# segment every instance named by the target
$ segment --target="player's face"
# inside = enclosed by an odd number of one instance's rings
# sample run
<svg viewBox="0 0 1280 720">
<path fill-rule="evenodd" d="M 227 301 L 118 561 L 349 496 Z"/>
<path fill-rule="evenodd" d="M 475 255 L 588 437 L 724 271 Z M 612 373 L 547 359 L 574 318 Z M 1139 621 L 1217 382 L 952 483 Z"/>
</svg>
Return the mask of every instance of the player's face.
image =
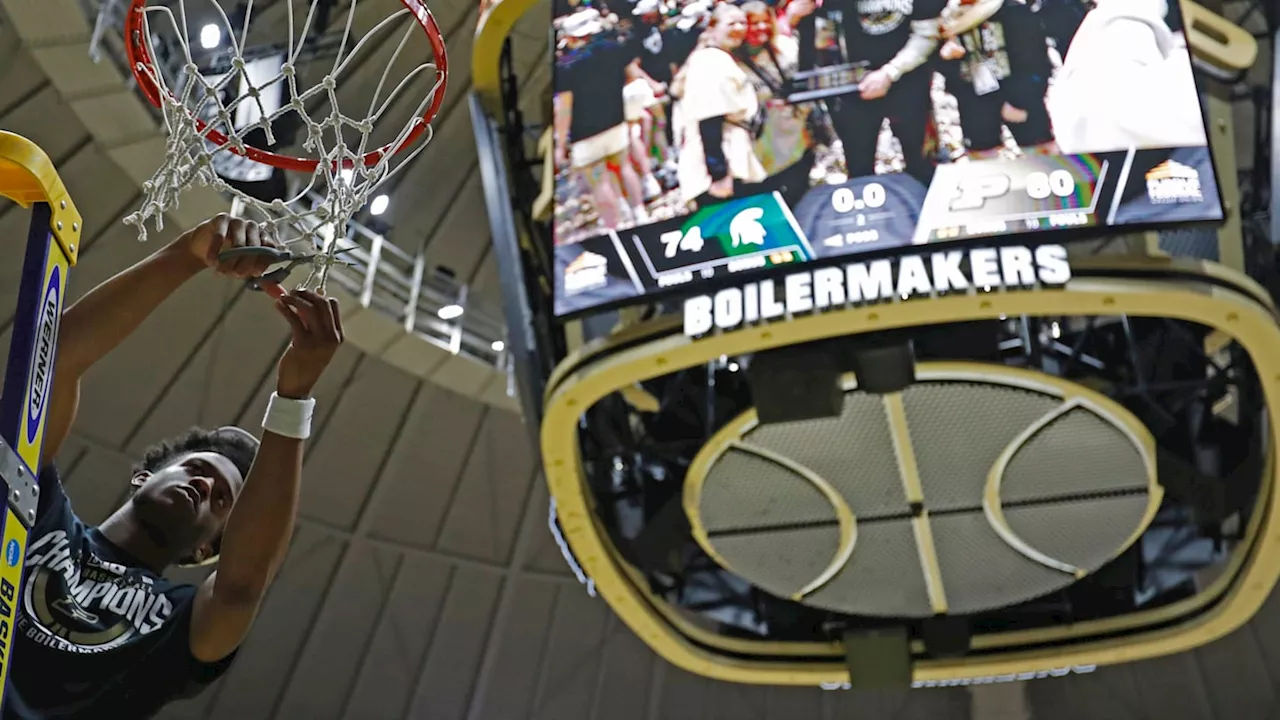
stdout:
<svg viewBox="0 0 1280 720">
<path fill-rule="evenodd" d="M 774 32 L 774 23 L 772 17 L 767 13 L 753 13 L 747 15 L 747 28 L 745 38 L 746 44 L 754 48 L 764 47 L 772 40 Z"/>
<path fill-rule="evenodd" d="M 717 11 L 716 16 L 717 24 L 715 28 L 715 36 L 719 44 L 723 49 L 730 50 L 737 48 L 743 43 L 747 33 L 747 20 L 745 14 L 731 6 L 721 6 Z"/>
<path fill-rule="evenodd" d="M 177 551 L 190 551 L 213 540 L 220 532 L 230 512 L 244 480 L 236 466 L 224 456 L 210 452 L 190 453 L 174 463 L 151 474 L 142 473 L 133 479 L 138 488 L 132 499 L 133 507 L 145 525 L 159 533 L 170 547 Z"/>
</svg>

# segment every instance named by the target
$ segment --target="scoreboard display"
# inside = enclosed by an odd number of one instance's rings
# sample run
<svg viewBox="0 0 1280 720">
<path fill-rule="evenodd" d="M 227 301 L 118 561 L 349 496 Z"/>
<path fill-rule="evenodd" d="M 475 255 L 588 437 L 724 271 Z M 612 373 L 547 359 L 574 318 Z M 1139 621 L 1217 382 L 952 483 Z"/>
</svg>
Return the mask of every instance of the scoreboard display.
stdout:
<svg viewBox="0 0 1280 720">
<path fill-rule="evenodd" d="M 755 16 L 772 12 L 760 2 L 687 11 L 691 4 L 642 1 L 631 16 L 614 22 L 592 10 L 566 9 L 556 21 L 557 200 L 555 230 L 555 308 L 561 316 L 637 301 L 656 294 L 689 296 L 711 280 L 852 255 L 890 255 L 918 246 L 1017 237 L 1017 243 L 1059 242 L 1066 237 L 1113 228 L 1134 230 L 1222 220 L 1223 210 L 1179 17 L 1163 14 L 1150 24 L 1158 55 L 1133 68 L 1098 29 L 1110 22 L 1108 5 L 1089 11 L 1062 56 L 1033 11 L 1018 0 L 974 6 L 961 0 L 902 0 L 900 23 L 876 42 L 902 45 L 884 59 L 850 56 L 867 41 L 850 11 L 817 11 L 785 44 Z M 901 61 L 909 47 L 922 48 L 912 34 L 935 35 L 926 57 Z M 777 73 L 762 72 L 754 44 L 764 46 Z"/>
</svg>

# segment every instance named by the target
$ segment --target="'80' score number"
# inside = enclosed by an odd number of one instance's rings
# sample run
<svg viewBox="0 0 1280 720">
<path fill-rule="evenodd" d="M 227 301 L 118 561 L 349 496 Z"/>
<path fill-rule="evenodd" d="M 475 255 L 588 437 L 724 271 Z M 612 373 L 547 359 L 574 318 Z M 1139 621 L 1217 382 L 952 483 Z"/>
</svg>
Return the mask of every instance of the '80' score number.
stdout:
<svg viewBox="0 0 1280 720">
<path fill-rule="evenodd" d="M 962 179 L 957 184 L 949 209 L 953 211 L 977 210 L 985 206 L 987 201 L 1003 197 L 1010 193 L 1013 186 L 1012 179 L 1008 174 L 995 173 L 987 175 Z M 1043 201 L 1052 198 L 1066 199 L 1074 196 L 1077 191 L 1077 181 L 1072 173 L 1064 169 L 1058 169 L 1050 172 L 1035 171 L 1027 174 L 1024 181 L 1024 186 L 1027 196 L 1034 201 Z"/>
</svg>

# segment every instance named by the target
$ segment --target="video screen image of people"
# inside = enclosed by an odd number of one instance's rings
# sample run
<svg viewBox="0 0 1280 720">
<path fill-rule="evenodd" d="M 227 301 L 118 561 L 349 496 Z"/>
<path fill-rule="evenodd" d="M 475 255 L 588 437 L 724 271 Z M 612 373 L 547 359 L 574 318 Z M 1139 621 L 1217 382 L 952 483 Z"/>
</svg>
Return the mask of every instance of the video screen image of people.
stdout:
<svg viewBox="0 0 1280 720">
<path fill-rule="evenodd" d="M 555 0 L 554 144 L 557 175 L 555 233 L 557 245 L 683 216 L 731 198 L 775 192 L 793 209 L 813 186 L 842 184 L 858 177 L 896 175 L 898 185 L 923 197 L 939 164 L 1149 148 L 1206 146 L 1204 123 L 1176 0 L 736 0 Z"/>
</svg>

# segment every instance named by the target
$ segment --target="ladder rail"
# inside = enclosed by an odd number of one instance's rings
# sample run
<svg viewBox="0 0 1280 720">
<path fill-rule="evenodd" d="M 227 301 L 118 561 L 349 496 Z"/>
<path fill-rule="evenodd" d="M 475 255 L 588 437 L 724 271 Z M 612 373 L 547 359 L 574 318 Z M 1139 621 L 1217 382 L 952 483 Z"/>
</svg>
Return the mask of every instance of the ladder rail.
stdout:
<svg viewBox="0 0 1280 720">
<path fill-rule="evenodd" d="M 7 500 L 0 534 L 0 710 L 4 702 L 23 593 L 22 574 L 29 532 L 35 521 L 38 504 L 38 477 L 53 377 L 60 319 L 66 295 L 68 270 L 76 263 L 82 220 L 51 160 L 35 143 L 14 134 L 0 131 L 0 195 L 13 200 L 31 212 L 8 363 L 0 390 L 0 484 Z"/>
</svg>

